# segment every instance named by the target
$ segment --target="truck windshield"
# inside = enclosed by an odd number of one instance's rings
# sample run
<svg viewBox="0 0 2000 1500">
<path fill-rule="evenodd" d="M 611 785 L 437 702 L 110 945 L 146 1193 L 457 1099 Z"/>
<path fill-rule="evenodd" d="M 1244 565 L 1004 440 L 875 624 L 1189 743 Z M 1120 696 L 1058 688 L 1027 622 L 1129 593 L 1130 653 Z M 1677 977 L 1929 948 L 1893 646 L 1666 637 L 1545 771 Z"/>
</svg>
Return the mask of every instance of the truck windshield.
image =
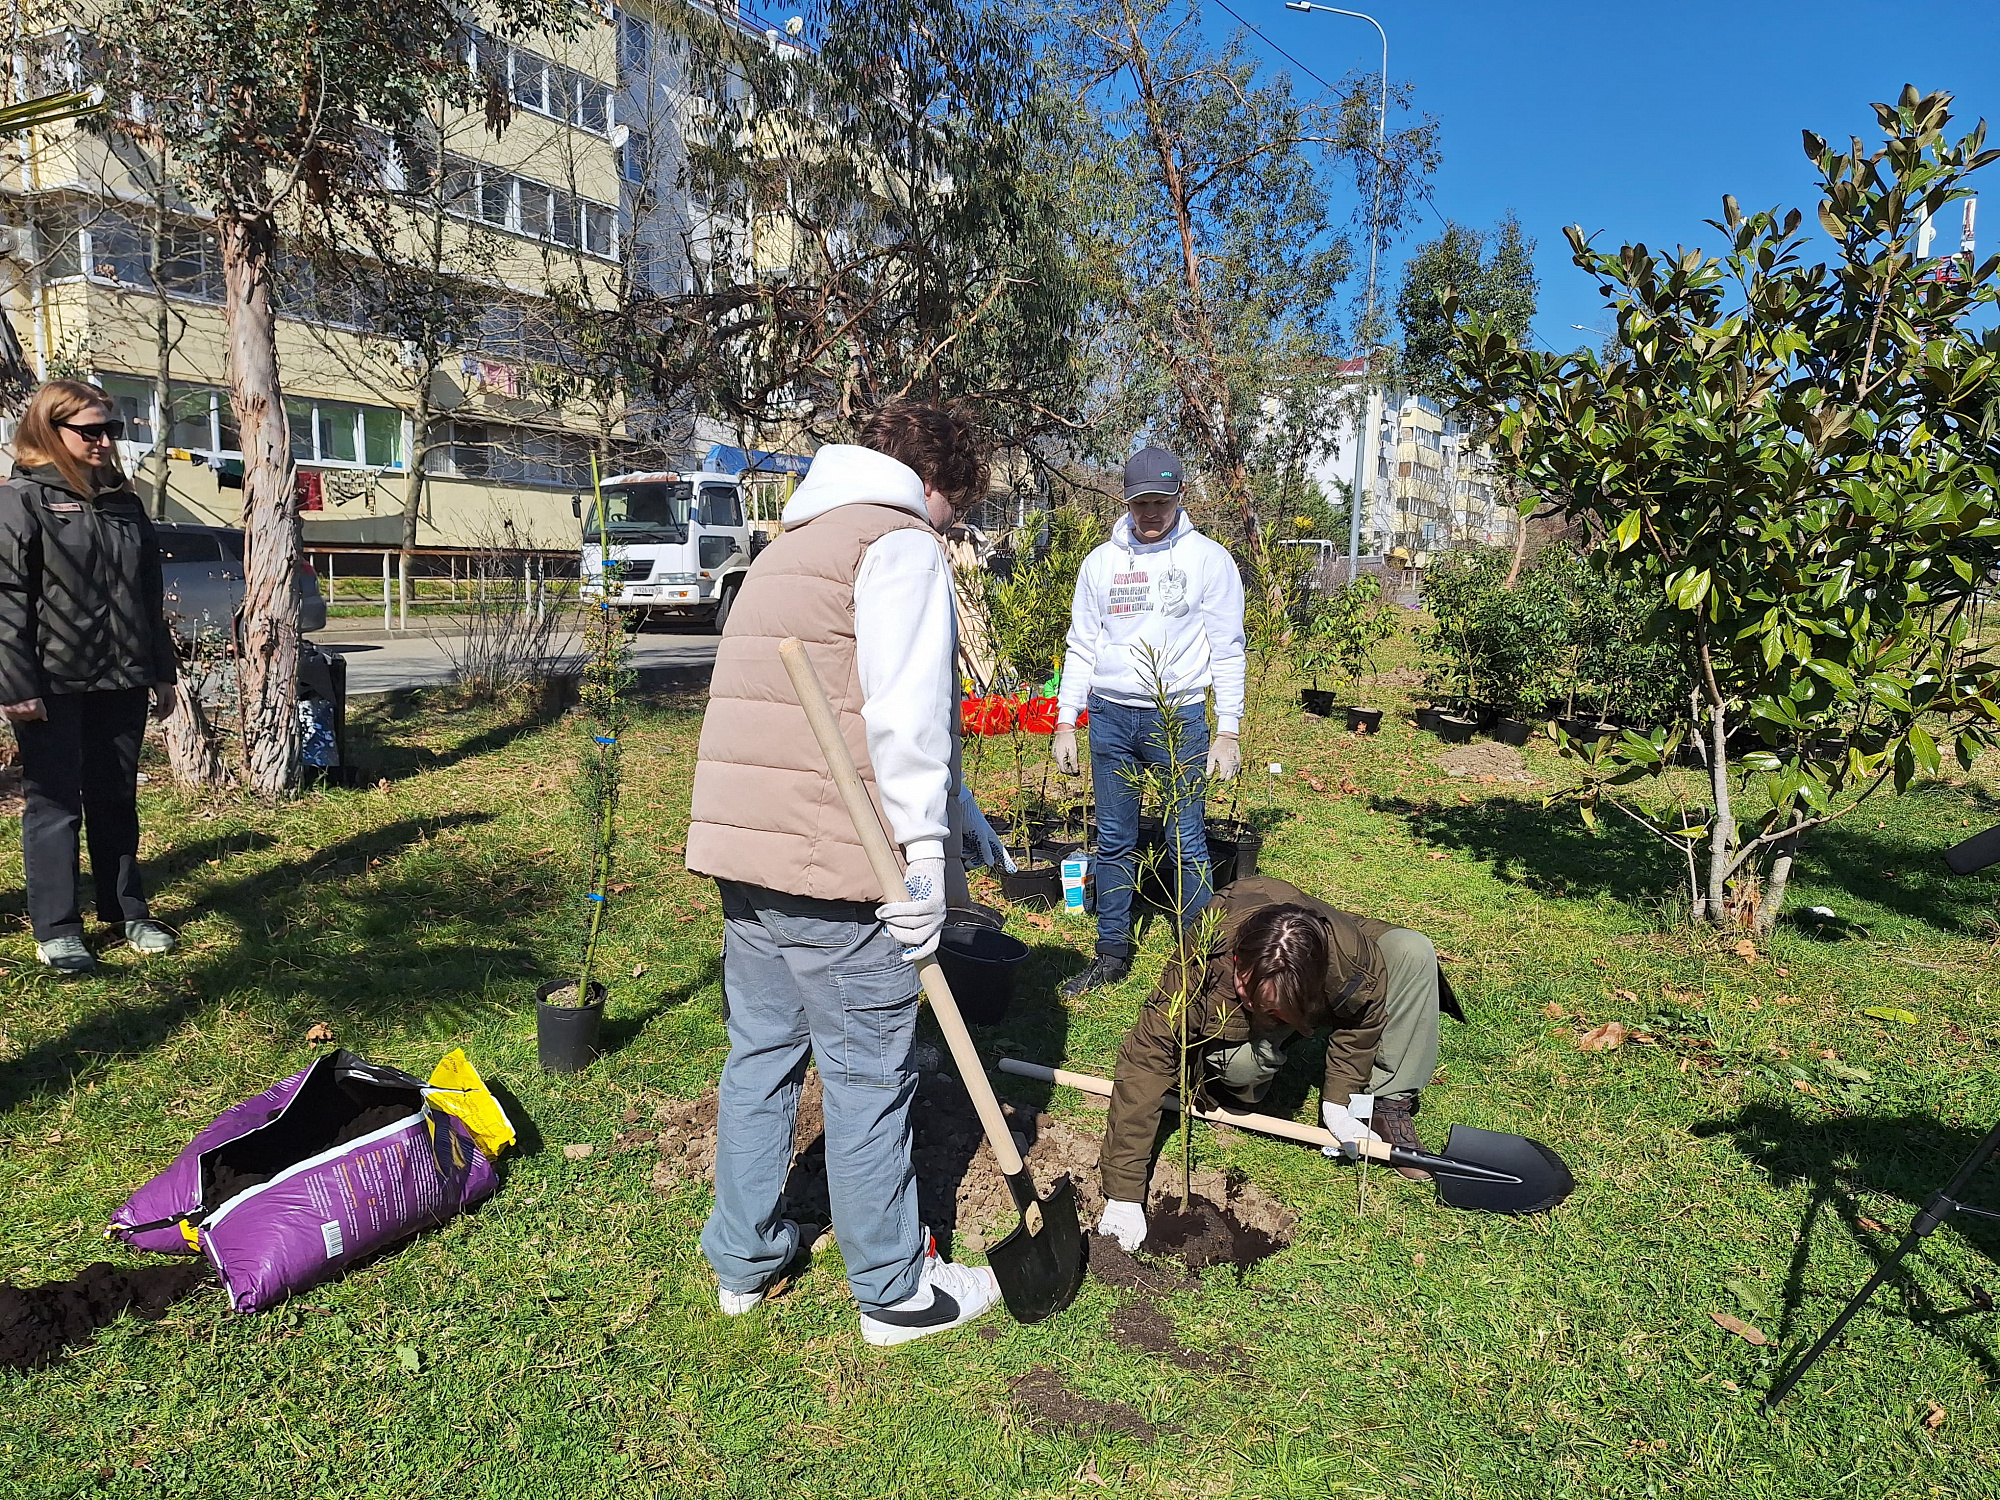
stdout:
<svg viewBox="0 0 2000 1500">
<path fill-rule="evenodd" d="M 602 492 L 611 540 L 623 542 L 685 542 L 693 496 L 693 483 L 686 481 L 652 481 L 608 486 Z M 590 504 L 585 511 L 583 536 L 586 543 L 600 540 L 595 504 Z"/>
</svg>

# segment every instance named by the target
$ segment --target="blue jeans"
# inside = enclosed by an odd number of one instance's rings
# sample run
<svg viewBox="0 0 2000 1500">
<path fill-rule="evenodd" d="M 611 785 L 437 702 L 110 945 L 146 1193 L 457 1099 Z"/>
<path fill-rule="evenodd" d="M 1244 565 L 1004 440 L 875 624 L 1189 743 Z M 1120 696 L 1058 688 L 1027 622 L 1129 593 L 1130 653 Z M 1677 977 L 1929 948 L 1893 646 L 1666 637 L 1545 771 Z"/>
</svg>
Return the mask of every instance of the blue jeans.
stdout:
<svg viewBox="0 0 2000 1500">
<path fill-rule="evenodd" d="M 1177 767 L 1170 767 L 1166 737 L 1157 708 L 1124 706 L 1093 695 L 1088 699 L 1088 728 L 1098 826 L 1095 881 L 1098 916 L 1097 954 L 1128 959 L 1132 954 L 1131 908 L 1138 881 L 1138 839 L 1141 798 L 1137 778 L 1146 767 L 1160 767 L 1175 783 L 1182 807 L 1169 834 L 1171 853 L 1160 861 L 1158 878 L 1168 892 L 1178 894 L 1178 921 L 1184 929 L 1196 922 L 1212 898 L 1203 800 L 1187 791 L 1204 773 L 1209 744 L 1204 705 L 1197 701 L 1176 710 L 1182 725 Z"/>
<path fill-rule="evenodd" d="M 854 1297 L 864 1312 L 891 1307 L 916 1293 L 924 1242 L 912 1156 L 911 1108 L 917 1081 L 911 1058 L 918 1012 L 918 972 L 875 916 L 873 903 L 820 901 L 731 881 L 718 881 L 725 919 L 723 986 L 731 1050 L 720 1079 L 714 1210 L 701 1236 L 701 1247 L 725 1291 L 760 1291 L 799 1249 L 780 1215 L 780 1198 L 792 1162 L 798 1098 L 809 1053 L 817 1061 L 823 1091 L 827 1174 L 833 1225 Z"/>
</svg>

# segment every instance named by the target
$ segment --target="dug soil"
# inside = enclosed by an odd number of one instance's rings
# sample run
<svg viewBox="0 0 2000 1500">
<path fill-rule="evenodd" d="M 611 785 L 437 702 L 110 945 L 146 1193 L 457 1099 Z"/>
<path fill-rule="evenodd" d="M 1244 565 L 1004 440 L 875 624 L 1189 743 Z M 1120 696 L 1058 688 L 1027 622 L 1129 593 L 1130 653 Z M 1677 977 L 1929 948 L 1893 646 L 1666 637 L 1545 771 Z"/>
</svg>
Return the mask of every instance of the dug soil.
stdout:
<svg viewBox="0 0 2000 1500">
<path fill-rule="evenodd" d="M 1079 1395 L 1070 1389 L 1058 1372 L 1047 1366 L 1036 1366 L 1010 1383 L 1013 1400 L 1023 1410 L 1031 1427 L 1040 1432 L 1065 1432 L 1082 1436 L 1125 1435 L 1145 1444 L 1152 1442 L 1157 1432 L 1133 1407 L 1119 1401 L 1101 1401 Z"/>
<path fill-rule="evenodd" d="M 340 1128 L 331 1141 L 300 1154 L 299 1160 L 350 1142 L 409 1117 L 413 1111 L 407 1103 L 391 1103 L 372 1107 L 362 1112 Z M 224 1163 L 216 1163 L 212 1169 L 209 1189 L 204 1198 L 204 1207 L 211 1210 L 248 1189 L 266 1183 L 276 1172 L 244 1172 Z"/>
<path fill-rule="evenodd" d="M 1203 1372 L 1232 1368 L 1242 1364 L 1241 1351 L 1229 1345 L 1213 1355 L 1189 1348 L 1179 1341 L 1171 1317 L 1148 1298 L 1140 1297 L 1119 1306 L 1111 1315 L 1110 1326 L 1113 1337 L 1122 1347 L 1156 1356 L 1187 1370 Z"/>
<path fill-rule="evenodd" d="M 24 1288 L 0 1284 L 0 1368 L 31 1369 L 53 1362 L 66 1349 L 88 1344 L 96 1331 L 127 1311 L 154 1319 L 197 1286 L 213 1279 L 206 1262 L 119 1269 L 103 1262 L 93 1264 L 72 1280 Z"/>
<path fill-rule="evenodd" d="M 1180 1213 L 1179 1194 L 1156 1187 L 1149 1210 L 1153 1234 L 1137 1257 L 1102 1236 L 1088 1235 L 1091 1272 L 1111 1285 L 1155 1293 L 1194 1283 L 1198 1271 L 1216 1264 L 1245 1268 L 1289 1243 L 1297 1218 L 1277 1200 L 1234 1174 L 1198 1170 L 1192 1179 L 1196 1196 L 1187 1215 Z M 920 1212 L 943 1248 L 981 1254 L 1020 1221 L 964 1086 L 945 1072 L 921 1072 L 913 1115 Z M 1094 1227 L 1105 1206 L 1096 1168 L 1100 1138 L 1067 1121 L 1002 1104 L 1030 1170 L 1044 1196 L 1067 1174 L 1075 1185 L 1084 1230 Z M 621 1132 L 614 1144 L 620 1150 L 656 1148 L 661 1155 L 651 1180 L 658 1191 L 670 1192 L 683 1182 L 714 1179 L 716 1096 L 712 1090 L 695 1099 L 663 1103 L 654 1113 L 658 1129 Z M 786 1185 L 783 1213 L 801 1222 L 829 1224 L 820 1080 L 810 1069 L 801 1090 L 793 1165 Z M 1164 1165 L 1156 1175 L 1177 1180 L 1177 1173 Z"/>
</svg>

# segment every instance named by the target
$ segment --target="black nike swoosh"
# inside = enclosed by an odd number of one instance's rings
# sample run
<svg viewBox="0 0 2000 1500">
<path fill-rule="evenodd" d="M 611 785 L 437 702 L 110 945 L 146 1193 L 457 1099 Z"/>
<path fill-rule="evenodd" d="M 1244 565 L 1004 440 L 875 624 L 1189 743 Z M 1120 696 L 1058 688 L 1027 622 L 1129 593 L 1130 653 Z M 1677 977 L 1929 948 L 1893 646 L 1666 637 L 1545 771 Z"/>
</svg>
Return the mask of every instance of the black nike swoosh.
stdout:
<svg viewBox="0 0 2000 1500">
<path fill-rule="evenodd" d="M 913 1310 L 882 1310 L 867 1314 L 873 1321 L 899 1327 L 920 1327 L 947 1324 L 959 1317 L 959 1305 L 954 1298 L 938 1287 L 933 1287 L 933 1302 L 928 1308 Z"/>
</svg>

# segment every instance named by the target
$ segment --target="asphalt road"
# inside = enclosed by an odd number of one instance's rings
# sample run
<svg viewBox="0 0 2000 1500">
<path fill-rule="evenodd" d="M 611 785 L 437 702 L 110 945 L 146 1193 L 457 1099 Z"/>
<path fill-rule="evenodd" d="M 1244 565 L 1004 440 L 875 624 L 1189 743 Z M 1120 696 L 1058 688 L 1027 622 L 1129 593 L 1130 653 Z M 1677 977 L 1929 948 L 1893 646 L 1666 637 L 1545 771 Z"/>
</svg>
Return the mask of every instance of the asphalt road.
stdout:
<svg viewBox="0 0 2000 1500">
<path fill-rule="evenodd" d="M 447 684 L 452 680 L 451 637 L 411 636 L 386 637 L 377 629 L 367 638 L 353 639 L 351 631 L 327 631 L 310 637 L 323 650 L 346 658 L 348 669 L 347 691 L 351 697 L 387 693 L 412 688 Z M 650 629 L 631 638 L 631 664 L 640 671 L 707 669 L 715 660 L 717 636 L 705 631 L 665 632 Z M 580 669 L 582 642 L 573 636 L 557 640 L 547 668 L 549 675 L 575 674 Z"/>
</svg>

